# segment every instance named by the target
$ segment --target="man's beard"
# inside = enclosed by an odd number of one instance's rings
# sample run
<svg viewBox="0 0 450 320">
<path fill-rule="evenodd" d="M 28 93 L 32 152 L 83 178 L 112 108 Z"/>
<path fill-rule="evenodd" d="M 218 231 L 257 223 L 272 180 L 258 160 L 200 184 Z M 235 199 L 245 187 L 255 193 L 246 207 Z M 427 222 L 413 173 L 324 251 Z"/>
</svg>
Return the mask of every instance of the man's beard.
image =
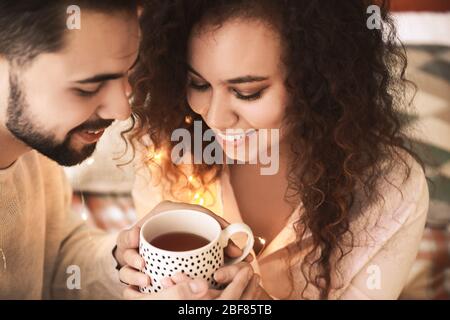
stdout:
<svg viewBox="0 0 450 320">
<path fill-rule="evenodd" d="M 28 104 L 24 93 L 19 84 L 18 77 L 11 71 L 9 80 L 10 88 L 6 119 L 6 126 L 13 135 L 30 147 L 34 149 L 63 166 L 72 166 L 80 163 L 93 154 L 95 150 L 96 144 L 95 143 L 84 146 L 81 150 L 74 150 L 70 145 L 71 139 L 74 134 L 83 130 L 98 129 L 108 127 L 114 121 L 101 119 L 94 122 L 85 123 L 73 129 L 68 133 L 63 142 L 58 142 L 54 133 L 43 130 L 34 124 L 29 114 L 27 114 Z"/>
</svg>

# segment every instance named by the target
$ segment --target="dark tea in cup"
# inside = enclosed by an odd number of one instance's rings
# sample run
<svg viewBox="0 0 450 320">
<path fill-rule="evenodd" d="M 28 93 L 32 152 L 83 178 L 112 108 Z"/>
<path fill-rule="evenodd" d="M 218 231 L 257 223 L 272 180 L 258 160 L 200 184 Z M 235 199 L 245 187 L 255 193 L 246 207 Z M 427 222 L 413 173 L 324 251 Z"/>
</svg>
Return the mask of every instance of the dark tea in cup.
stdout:
<svg viewBox="0 0 450 320">
<path fill-rule="evenodd" d="M 206 245 L 211 241 L 201 236 L 195 234 L 184 232 L 171 232 L 169 233 L 163 234 L 156 237 L 150 241 L 150 244 L 158 248 L 169 251 L 173 251 L 177 252 L 194 250 L 202 247 Z"/>
</svg>

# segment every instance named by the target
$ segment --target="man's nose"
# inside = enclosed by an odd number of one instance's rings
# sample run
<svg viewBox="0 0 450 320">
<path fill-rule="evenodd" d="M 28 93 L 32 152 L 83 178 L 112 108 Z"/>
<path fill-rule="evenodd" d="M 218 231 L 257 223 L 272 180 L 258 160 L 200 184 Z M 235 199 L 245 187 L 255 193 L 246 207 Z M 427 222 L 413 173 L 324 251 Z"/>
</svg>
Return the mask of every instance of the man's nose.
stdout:
<svg viewBox="0 0 450 320">
<path fill-rule="evenodd" d="M 127 120 L 131 115 L 131 108 L 129 99 L 132 91 L 127 78 L 122 82 L 118 81 L 114 83 L 111 83 L 111 88 L 109 92 L 105 96 L 105 98 L 97 113 L 100 117 L 104 119 Z"/>
</svg>

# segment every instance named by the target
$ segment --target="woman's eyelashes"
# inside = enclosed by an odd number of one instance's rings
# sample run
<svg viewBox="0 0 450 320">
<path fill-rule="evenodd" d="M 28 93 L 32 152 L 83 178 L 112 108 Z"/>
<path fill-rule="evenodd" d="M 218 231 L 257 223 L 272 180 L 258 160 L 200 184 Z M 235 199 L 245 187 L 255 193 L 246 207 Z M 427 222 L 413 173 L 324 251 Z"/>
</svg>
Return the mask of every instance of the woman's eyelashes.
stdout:
<svg viewBox="0 0 450 320">
<path fill-rule="evenodd" d="M 194 81 L 190 81 L 189 84 L 190 87 L 198 91 L 205 91 L 209 89 L 210 85 L 207 83 L 201 84 L 203 83 L 198 83 Z"/>
<path fill-rule="evenodd" d="M 265 87 L 253 93 L 244 93 L 235 88 L 230 88 L 230 90 L 235 96 L 237 98 L 241 100 L 250 101 L 256 100 L 260 98 L 261 98 L 263 91 L 267 89 L 267 87 Z M 203 92 L 207 91 L 210 87 L 210 84 L 206 83 L 199 83 L 191 80 L 190 82 L 189 80 L 189 87 L 197 91 Z"/>
<path fill-rule="evenodd" d="M 235 89 L 233 89 L 231 90 L 235 93 L 234 94 L 238 99 L 250 101 L 256 100 L 261 98 L 262 94 L 265 89 L 263 89 L 254 93 L 250 94 L 244 94 Z"/>
</svg>

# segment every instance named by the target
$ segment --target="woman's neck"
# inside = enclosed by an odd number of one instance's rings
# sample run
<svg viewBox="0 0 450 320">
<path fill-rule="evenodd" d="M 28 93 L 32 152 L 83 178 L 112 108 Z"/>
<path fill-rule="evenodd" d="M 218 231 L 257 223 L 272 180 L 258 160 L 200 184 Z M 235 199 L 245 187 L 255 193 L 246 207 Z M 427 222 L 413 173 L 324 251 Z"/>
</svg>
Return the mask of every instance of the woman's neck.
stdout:
<svg viewBox="0 0 450 320">
<path fill-rule="evenodd" d="M 260 183 L 274 194 L 283 194 L 282 199 L 288 187 L 288 173 L 290 162 L 292 158 L 288 147 L 285 146 L 280 149 L 278 160 L 278 171 L 270 175 L 264 174 L 262 169 L 266 167 L 265 165 L 258 162 L 257 164 L 234 164 L 229 166 L 231 176 L 235 178 L 239 177 L 244 178 L 250 182 L 255 186 Z"/>
<path fill-rule="evenodd" d="M 238 164 L 230 166 L 230 180 L 242 218 L 252 229 L 256 235 L 263 237 L 270 242 L 282 229 L 296 207 L 286 201 L 285 197 L 288 186 L 288 182 L 287 178 L 289 167 L 289 158 L 286 153 L 280 152 L 279 163 L 279 169 L 277 173 L 273 175 L 260 175 L 261 164 Z"/>
</svg>

